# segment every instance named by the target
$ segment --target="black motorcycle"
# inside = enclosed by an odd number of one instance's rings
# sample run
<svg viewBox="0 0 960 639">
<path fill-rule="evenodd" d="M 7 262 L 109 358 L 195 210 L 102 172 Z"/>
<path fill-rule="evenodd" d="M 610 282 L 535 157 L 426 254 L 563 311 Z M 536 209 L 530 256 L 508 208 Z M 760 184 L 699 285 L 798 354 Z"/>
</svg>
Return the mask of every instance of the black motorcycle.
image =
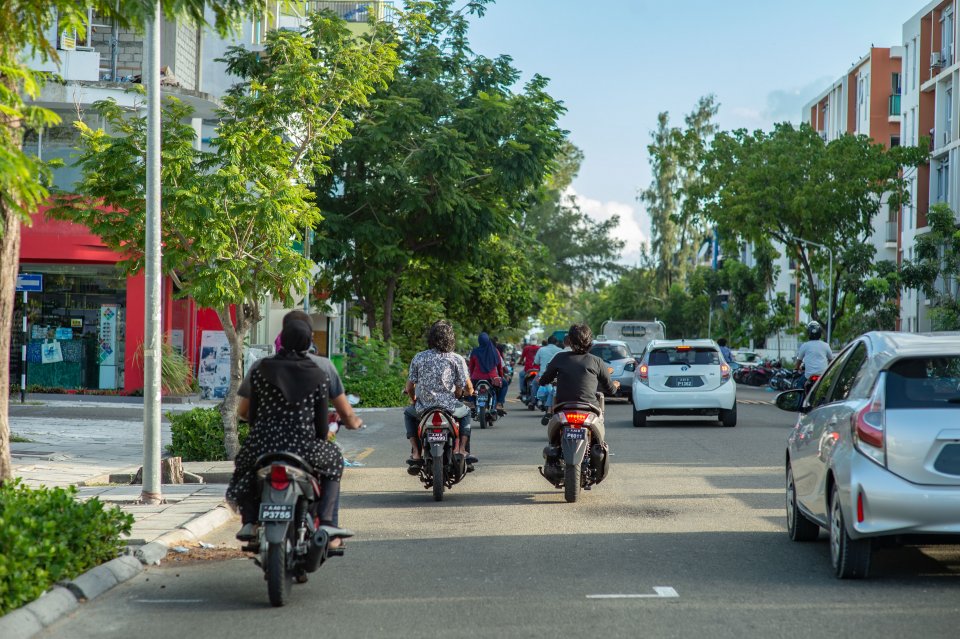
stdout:
<svg viewBox="0 0 960 639">
<path fill-rule="evenodd" d="M 582 403 L 564 403 L 556 406 L 554 415 L 548 427 L 548 433 L 556 427 L 560 429 L 560 446 L 549 444 L 543 450 L 545 462 L 539 469 L 541 475 L 557 488 L 563 488 L 566 502 L 577 502 L 581 489 L 590 490 L 593 485 L 598 484 L 606 478 L 609 468 L 609 457 L 606 443 L 594 442 L 595 436 L 591 426 L 600 420 L 603 413 L 603 397 L 598 395 L 599 406 Z"/>
<path fill-rule="evenodd" d="M 419 423 L 418 432 L 423 462 L 419 469 L 419 478 L 427 489 L 432 489 L 434 501 L 442 501 L 446 489 L 461 481 L 468 471 L 464 455 L 453 452 L 459 435 L 459 424 L 451 412 L 438 408 L 431 408 L 424 412 Z"/>
<path fill-rule="evenodd" d="M 490 381 L 482 380 L 477 383 L 475 393 L 476 391 L 475 405 L 476 417 L 479 423 L 481 429 L 485 429 L 498 419 L 499 415 L 496 409 L 497 390 Z"/>
<path fill-rule="evenodd" d="M 537 379 L 538 370 L 529 370 L 524 373 L 521 382 L 520 402 L 524 404 L 532 411 L 535 407 L 535 397 L 533 397 L 533 382 Z"/>
</svg>

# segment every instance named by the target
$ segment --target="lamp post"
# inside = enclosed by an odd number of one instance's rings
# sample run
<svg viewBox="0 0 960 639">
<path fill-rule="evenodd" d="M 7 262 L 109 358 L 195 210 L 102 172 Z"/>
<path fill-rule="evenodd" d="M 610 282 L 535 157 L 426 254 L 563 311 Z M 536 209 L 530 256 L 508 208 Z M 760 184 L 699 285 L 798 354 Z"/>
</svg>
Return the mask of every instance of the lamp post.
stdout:
<svg viewBox="0 0 960 639">
<path fill-rule="evenodd" d="M 822 244 L 793 236 L 787 236 L 788 239 L 820 248 L 827 251 L 829 255 L 828 294 L 827 345 L 831 343 L 832 327 L 833 297 L 832 298 L 833 281 L 832 277 L 833 263 L 833 250 Z"/>
</svg>

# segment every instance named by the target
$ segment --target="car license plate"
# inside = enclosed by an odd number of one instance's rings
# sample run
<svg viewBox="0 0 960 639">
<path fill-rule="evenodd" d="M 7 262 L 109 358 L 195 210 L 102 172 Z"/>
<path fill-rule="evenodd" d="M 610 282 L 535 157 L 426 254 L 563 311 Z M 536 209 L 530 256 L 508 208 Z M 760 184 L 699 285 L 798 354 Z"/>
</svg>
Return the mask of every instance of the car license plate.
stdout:
<svg viewBox="0 0 960 639">
<path fill-rule="evenodd" d="M 294 507 L 292 504 L 261 504 L 259 514 L 260 521 L 289 521 L 293 519 Z"/>
<path fill-rule="evenodd" d="M 585 440 L 585 429 L 566 429 L 564 432 L 564 437 L 568 440 Z"/>
<path fill-rule="evenodd" d="M 428 443 L 441 443 L 447 441 L 447 435 L 446 431 L 439 433 L 428 433 L 427 438 Z"/>
<path fill-rule="evenodd" d="M 701 377 L 697 376 L 673 376 L 668 378 L 666 385 L 669 387 L 678 388 L 688 388 L 699 387 L 703 385 L 703 381 Z"/>
</svg>

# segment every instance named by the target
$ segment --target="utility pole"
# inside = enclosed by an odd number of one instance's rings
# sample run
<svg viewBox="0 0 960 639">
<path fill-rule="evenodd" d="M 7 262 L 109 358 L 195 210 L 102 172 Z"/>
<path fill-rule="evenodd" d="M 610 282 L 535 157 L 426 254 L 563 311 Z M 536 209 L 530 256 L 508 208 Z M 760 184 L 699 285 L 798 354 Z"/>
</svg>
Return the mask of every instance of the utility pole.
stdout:
<svg viewBox="0 0 960 639">
<path fill-rule="evenodd" d="M 159 0 L 155 0 L 152 19 L 146 23 L 145 56 L 142 78 L 147 90 L 146 218 L 145 292 L 145 327 L 143 347 L 144 375 L 144 418 L 142 491 L 141 500 L 148 505 L 162 502 L 162 489 L 160 473 L 161 439 L 161 381 L 160 376 L 162 351 L 161 320 L 161 201 L 160 178 L 161 156 L 160 71 L 160 49 L 161 13 Z"/>
</svg>

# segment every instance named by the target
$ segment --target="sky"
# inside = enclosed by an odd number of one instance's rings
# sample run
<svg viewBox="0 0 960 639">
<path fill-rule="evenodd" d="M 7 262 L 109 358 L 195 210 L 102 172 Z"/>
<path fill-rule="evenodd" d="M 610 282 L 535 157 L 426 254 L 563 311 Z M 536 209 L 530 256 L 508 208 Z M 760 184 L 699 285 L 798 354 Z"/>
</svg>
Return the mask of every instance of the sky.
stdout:
<svg viewBox="0 0 960 639">
<path fill-rule="evenodd" d="M 650 239 L 649 216 L 635 195 L 651 181 L 647 147 L 659 112 L 668 111 L 672 123 L 680 125 L 702 95 L 715 94 L 721 106 L 717 120 L 721 129 L 769 129 L 775 121 L 800 122 L 802 107 L 850 69 L 872 47 L 900 46 L 903 23 L 928 4 L 912 0 L 655 0 L 498 0 L 482 18 L 472 20 L 470 39 L 474 52 L 487 56 L 510 55 L 526 80 L 536 72 L 551 79 L 549 92 L 568 108 L 560 123 L 586 158 L 571 189 L 582 209 L 597 220 L 620 215 L 619 236 L 628 241 L 621 260 L 628 265 L 636 263 L 641 243 Z"/>
</svg>

